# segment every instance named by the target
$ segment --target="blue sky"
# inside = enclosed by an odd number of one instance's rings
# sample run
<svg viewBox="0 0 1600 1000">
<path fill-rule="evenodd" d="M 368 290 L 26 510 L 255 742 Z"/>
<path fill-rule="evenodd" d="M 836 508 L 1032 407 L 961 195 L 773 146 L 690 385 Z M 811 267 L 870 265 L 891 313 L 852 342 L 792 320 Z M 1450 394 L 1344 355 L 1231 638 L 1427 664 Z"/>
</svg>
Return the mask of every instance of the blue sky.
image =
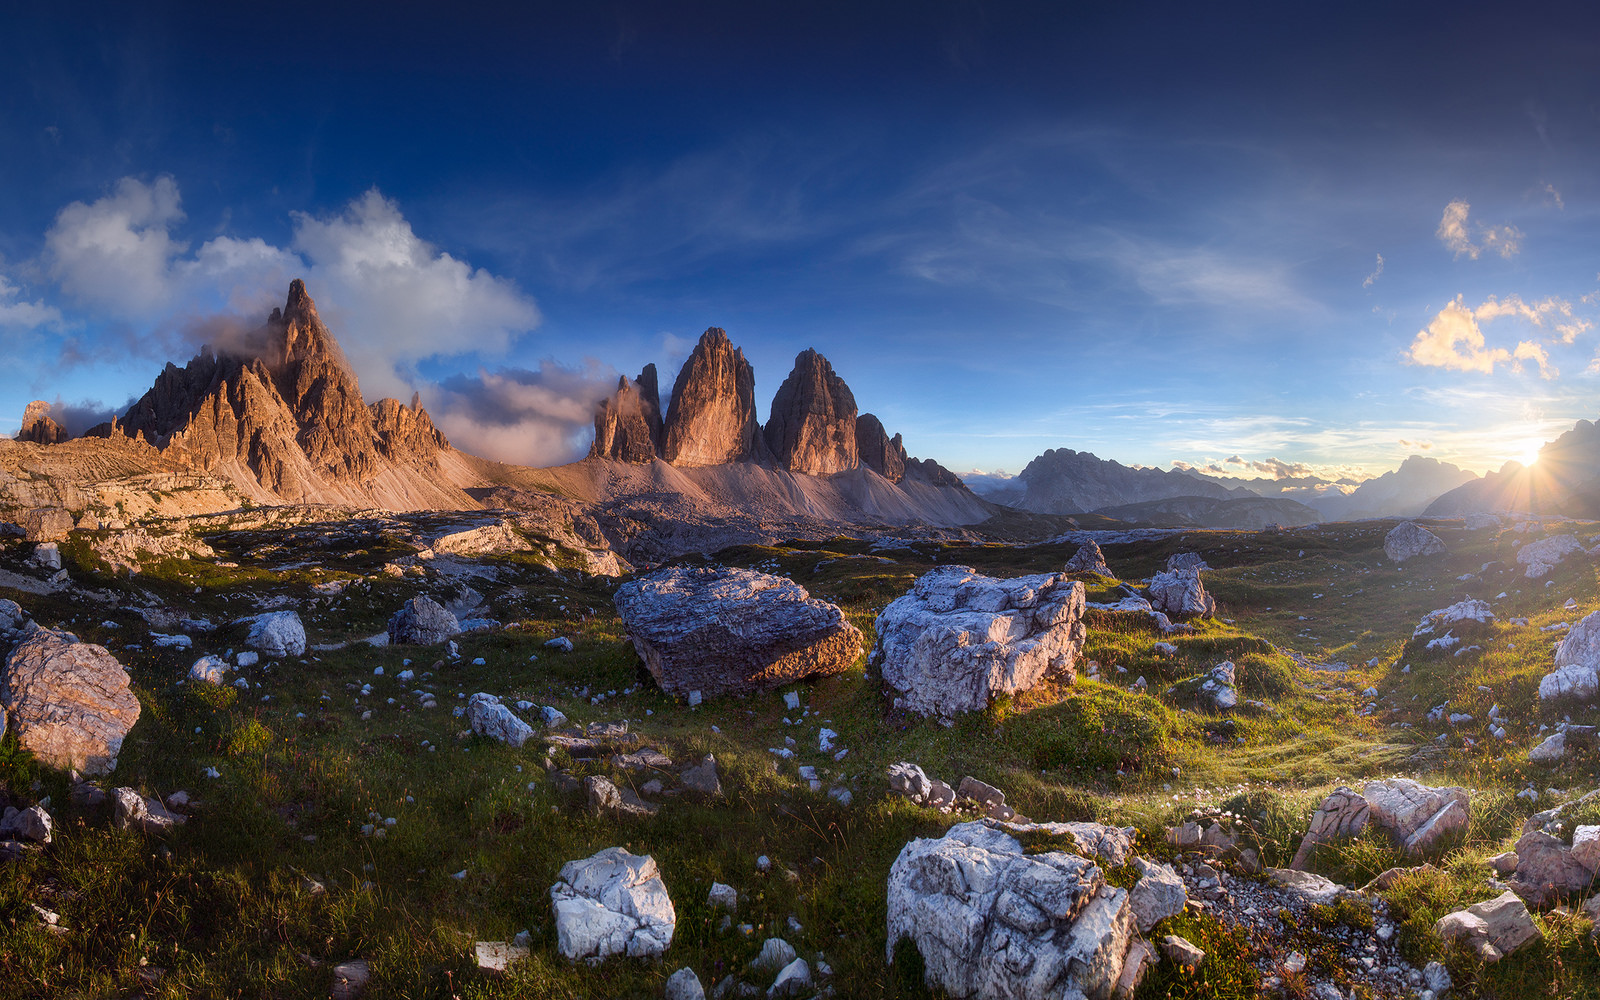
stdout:
<svg viewBox="0 0 1600 1000">
<path fill-rule="evenodd" d="M 62 6 L 7 17 L 0 115 L 0 433 L 14 433 L 28 399 L 55 399 L 78 422 L 142 393 L 162 364 L 259 322 L 302 275 L 372 397 L 419 393 L 454 442 L 473 451 L 543 465 L 582 452 L 594 395 L 654 360 L 668 382 L 700 331 L 722 325 L 753 361 L 763 410 L 801 348 L 816 347 L 913 453 L 954 467 L 1016 470 L 1045 448 L 1066 447 L 1144 464 L 1379 472 L 1418 452 L 1484 471 L 1595 415 L 1600 278 L 1600 19 L 1581 5 L 1146 4 L 741 3 L 357 5 L 232 11 L 234 5 Z"/>
</svg>

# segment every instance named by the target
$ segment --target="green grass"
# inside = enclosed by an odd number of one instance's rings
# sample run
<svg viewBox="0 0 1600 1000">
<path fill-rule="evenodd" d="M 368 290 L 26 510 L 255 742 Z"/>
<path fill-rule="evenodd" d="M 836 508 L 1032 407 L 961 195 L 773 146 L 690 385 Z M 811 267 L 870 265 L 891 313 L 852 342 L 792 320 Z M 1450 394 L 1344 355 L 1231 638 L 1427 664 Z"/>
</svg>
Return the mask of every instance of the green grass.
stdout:
<svg viewBox="0 0 1600 1000">
<path fill-rule="evenodd" d="M 0 996 L 326 996 L 332 964 L 356 956 L 373 963 L 372 997 L 656 997 L 670 972 L 691 965 L 707 987 L 747 963 L 767 935 L 783 935 L 806 956 L 825 955 L 838 996 L 928 997 L 914 952 L 884 963 L 885 876 L 908 839 L 939 835 L 955 818 L 885 795 L 884 767 L 904 759 L 953 784 L 968 774 L 1006 790 L 1009 802 L 1036 820 L 1095 820 L 1139 827 L 1141 849 L 1162 856 L 1161 829 L 1200 809 L 1223 814 L 1267 865 L 1288 862 L 1316 804 L 1331 787 L 1402 773 L 1476 789 L 1469 834 L 1388 893 L 1404 947 L 1417 963 L 1442 956 L 1464 996 L 1593 996 L 1600 968 L 1583 920 L 1544 917 L 1548 943 L 1490 969 L 1439 948 L 1430 927 L 1447 910 L 1487 897 L 1485 859 L 1507 848 L 1536 805 L 1514 797 L 1527 784 L 1582 792 L 1594 784 L 1595 752 L 1575 750 L 1554 770 L 1527 762 L 1539 725 L 1560 718 L 1536 699 L 1555 635 L 1538 629 L 1600 608 L 1600 587 L 1587 560 L 1559 569 L 1549 586 L 1517 575 L 1512 535 L 1442 529 L 1450 554 L 1399 568 L 1382 557 L 1383 522 L 1264 534 L 1204 531 L 1105 550 L 1110 567 L 1131 582 L 1154 573 L 1178 550 L 1204 554 L 1219 619 L 1164 637 L 1144 618 L 1091 611 L 1084 661 L 1099 662 L 1101 679 L 1049 684 L 944 725 L 897 711 L 864 656 L 845 674 L 795 686 L 809 715 L 786 710 L 779 692 L 689 706 L 652 685 L 610 603 L 616 582 L 551 569 L 533 555 L 484 560 L 497 579 L 385 574 L 426 524 L 273 523 L 259 510 L 217 519 L 202 533 L 218 558 L 157 564 L 133 579 L 99 574 L 77 547 L 67 547 L 68 567 L 108 599 L 6 592 L 39 620 L 109 646 L 129 668 L 143 711 L 107 784 L 167 795 L 182 787 L 203 801 L 188 824 L 163 839 L 113 831 L 106 817 L 73 812 L 64 775 L 39 765 L 9 736 L 0 743 L 0 789 L 19 803 L 52 797 L 56 843 L 0 870 Z M 476 690 L 557 707 L 576 723 L 622 720 L 681 765 L 715 753 L 726 794 L 722 800 L 667 799 L 657 817 L 631 822 L 593 817 L 553 786 L 537 741 L 518 750 L 468 735 L 450 710 Z M 678 912 L 677 936 L 663 963 L 568 964 L 555 951 L 548 890 L 562 864 L 617 844 L 656 857 Z M 785 574 L 841 608 L 871 644 L 876 615 L 931 567 L 959 562 L 999 576 L 1058 571 L 1076 547 L 926 544 L 876 554 L 856 539 L 727 549 L 715 560 Z M 250 689 L 179 684 L 199 654 L 243 648 L 243 619 L 276 597 L 297 605 L 315 643 L 344 643 L 377 633 L 404 600 L 420 592 L 459 601 L 472 589 L 504 630 L 461 637 L 458 662 L 436 649 L 375 648 L 360 643 L 242 672 Z M 1140 996 L 1257 996 L 1256 942 L 1208 917 L 1185 914 L 1165 924 L 1209 953 L 1194 975 L 1157 965 Z M 1410 634 L 1420 616 L 1468 595 L 1494 599 L 1499 620 L 1472 637 L 1482 650 L 1465 658 L 1421 650 Z M 1378 837 L 1319 848 L 1311 867 L 1357 885 L 1405 859 Z M 1167 688 L 1231 659 L 1242 698 L 1265 703 L 1220 715 Z M 151 602 L 219 625 L 187 651 L 153 648 L 136 607 Z M 503 978 L 477 972 L 471 943 L 530 931 L 533 957 Z M 808 788 L 795 766 L 768 753 L 789 739 L 825 782 L 852 790 L 850 808 Z M 749 936 L 726 929 L 704 899 L 713 880 L 736 886 Z M 68 933 L 52 936 L 33 919 L 30 901 L 60 912 Z M 636 786 L 649 778 L 596 761 L 577 769 Z M 851 752 L 838 762 L 816 752 L 822 724 Z M 1453 728 L 1426 718 L 1443 701 L 1475 720 Z M 1488 735 L 1487 711 L 1496 704 L 1511 722 L 1507 742 Z M 1324 673 L 1297 666 L 1289 651 L 1351 669 Z M 373 813 L 397 820 L 382 839 L 360 833 Z M 0 545 L 0 566 L 24 572 L 22 546 Z M 1093 600 L 1115 599 L 1111 580 L 1086 579 Z M 1497 560 L 1508 568 L 1469 582 L 1455 579 Z M 1315 919 L 1349 924 L 1361 915 L 1332 908 Z M 557 634 L 575 641 L 567 656 L 543 648 Z M 436 692 L 438 708 L 420 709 L 415 688 Z M 765 876 L 754 865 L 763 853 L 777 863 Z M 408 656 L 416 679 L 397 681 Z M 312 587 L 346 580 L 336 595 Z"/>
</svg>

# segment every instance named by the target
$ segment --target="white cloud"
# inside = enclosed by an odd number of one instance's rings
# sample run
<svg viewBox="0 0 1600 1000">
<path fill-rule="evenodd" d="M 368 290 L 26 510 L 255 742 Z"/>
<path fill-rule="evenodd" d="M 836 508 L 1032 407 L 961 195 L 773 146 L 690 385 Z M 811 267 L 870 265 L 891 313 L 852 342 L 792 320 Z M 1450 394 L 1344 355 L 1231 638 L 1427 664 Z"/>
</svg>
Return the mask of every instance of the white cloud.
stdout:
<svg viewBox="0 0 1600 1000">
<path fill-rule="evenodd" d="M 149 185 L 133 177 L 121 179 L 113 192 L 91 203 L 74 202 L 62 209 L 46 236 L 45 264 L 64 292 L 99 314 L 148 331 L 150 347 L 164 353 L 177 340 L 188 341 L 224 326 L 258 326 L 272 305 L 280 303 L 291 278 L 302 277 L 369 394 L 409 394 L 413 380 L 405 374 L 419 359 L 472 353 L 499 355 L 541 320 L 536 304 L 512 283 L 468 264 L 418 237 L 395 203 L 373 188 L 331 217 L 295 212 L 292 247 L 277 247 L 259 238 L 214 237 L 193 252 L 171 232 L 184 218 L 177 181 L 164 175 Z"/>
<path fill-rule="evenodd" d="M 1508 259 L 1520 252 L 1523 233 L 1512 225 L 1493 227 L 1478 224 L 1474 227 L 1469 221 L 1470 204 L 1457 199 L 1447 205 L 1435 235 L 1458 258 L 1464 255 L 1474 260 L 1486 252 L 1495 252 Z M 1475 227 L 1479 242 L 1474 243 L 1471 232 Z"/>
<path fill-rule="evenodd" d="M 11 330 L 29 330 L 50 327 L 59 328 L 64 323 L 61 314 L 55 307 L 47 305 L 41 300 L 30 302 L 19 299 L 20 289 L 0 274 L 0 328 Z"/>
<path fill-rule="evenodd" d="M 1382 274 L 1384 266 L 1384 260 L 1381 254 L 1376 254 L 1376 266 L 1374 272 L 1367 276 L 1363 281 L 1363 287 L 1371 287 Z"/>
<path fill-rule="evenodd" d="M 570 368 L 546 359 L 537 370 L 514 369 L 455 376 L 422 389 L 424 404 L 455 447 L 503 462 L 540 466 L 570 462 L 583 456 L 590 441 L 596 405 L 614 389 L 618 376 L 612 368 L 588 359 L 582 368 Z"/>
<path fill-rule="evenodd" d="M 1510 364 L 1514 370 L 1520 370 L 1524 361 L 1537 363 L 1542 377 L 1553 378 L 1558 372 L 1549 362 L 1548 352 L 1534 341 L 1521 341 L 1511 350 L 1501 347 L 1489 348 L 1479 322 L 1505 315 L 1526 315 L 1528 308 L 1515 296 L 1501 303 L 1492 298 L 1477 310 L 1466 308 L 1460 295 L 1445 306 L 1415 338 L 1407 354 L 1409 361 L 1419 365 L 1491 374 L 1498 364 Z"/>
</svg>

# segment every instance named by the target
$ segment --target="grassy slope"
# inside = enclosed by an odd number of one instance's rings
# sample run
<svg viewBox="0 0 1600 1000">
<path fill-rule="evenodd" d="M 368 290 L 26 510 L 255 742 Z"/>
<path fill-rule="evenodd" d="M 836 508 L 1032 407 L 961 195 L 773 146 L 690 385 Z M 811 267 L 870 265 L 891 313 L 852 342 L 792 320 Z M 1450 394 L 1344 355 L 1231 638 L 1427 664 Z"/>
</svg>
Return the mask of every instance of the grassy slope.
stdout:
<svg viewBox="0 0 1600 1000">
<path fill-rule="evenodd" d="M 1383 560 L 1381 523 L 1269 535 L 1211 532 L 1105 550 L 1110 565 L 1129 580 L 1150 575 L 1172 551 L 1204 551 L 1221 612 L 1164 657 L 1151 648 L 1163 638 L 1139 621 L 1091 612 L 1089 653 L 1108 680 L 1047 687 L 947 727 L 893 712 L 862 661 L 848 674 L 799 686 L 807 714 L 793 726 L 777 693 L 689 708 L 650 686 L 622 632 L 606 583 L 506 560 L 499 582 L 471 581 L 510 630 L 462 638 L 462 661 L 436 665 L 438 650 L 351 648 L 242 673 L 260 687 L 215 689 L 176 684 L 196 656 L 241 646 L 242 628 L 227 626 L 183 652 L 149 649 L 142 620 L 125 611 L 10 593 L 44 624 L 62 623 L 120 653 L 144 707 L 111 783 L 164 794 L 183 787 L 205 800 L 193 821 L 163 842 L 125 833 L 67 809 L 64 776 L 37 767 L 10 737 L 0 751 L 0 781 L 21 802 L 50 794 L 60 821 L 51 849 L 0 870 L 0 992 L 7 995 L 326 996 L 330 964 L 358 955 L 373 962 L 373 996 L 651 997 L 675 968 L 690 964 L 707 985 L 751 959 L 769 932 L 828 958 L 841 996 L 924 996 L 914 976 L 883 963 L 884 885 L 889 864 L 909 837 L 935 835 L 953 819 L 884 796 L 883 767 L 904 758 L 953 783 L 967 773 L 1007 789 L 1009 802 L 1038 819 L 1095 819 L 1155 830 L 1203 805 L 1236 812 L 1271 863 L 1286 863 L 1318 798 L 1333 785 L 1404 772 L 1479 789 L 1467 842 L 1393 891 L 1405 941 L 1418 963 L 1438 952 L 1427 928 L 1448 909 L 1486 897 L 1484 859 L 1507 847 L 1534 806 L 1513 796 L 1526 783 L 1582 791 L 1594 783 L 1595 758 L 1575 754 L 1553 773 L 1525 761 L 1541 716 L 1535 692 L 1554 638 L 1537 627 L 1600 608 L 1600 589 L 1587 559 L 1557 570 L 1549 587 L 1508 574 L 1458 583 L 1488 561 L 1515 562 L 1512 533 L 1445 531 L 1451 555 L 1400 569 Z M 128 596 L 136 585 L 189 614 L 222 622 L 252 611 L 251 597 L 292 596 L 317 643 L 372 635 L 407 595 L 455 588 L 374 572 L 396 553 L 378 541 L 309 546 L 308 535 L 262 532 L 212 540 L 231 567 L 172 562 L 131 582 L 101 581 Z M 518 750 L 466 735 L 449 709 L 476 690 L 558 706 L 576 722 L 626 720 L 681 764 L 715 752 L 727 794 L 720 803 L 670 799 L 656 818 L 626 824 L 592 817 L 550 785 L 535 743 Z M 678 932 L 666 962 L 569 965 L 556 954 L 547 891 L 562 863 L 617 844 L 656 857 L 678 912 Z M 842 607 L 871 642 L 874 615 L 934 564 L 960 562 L 1000 576 L 1056 570 L 1072 547 L 922 546 L 881 563 L 858 542 L 727 550 L 722 561 L 784 573 Z M 1549 918 L 1550 942 L 1484 972 L 1463 955 L 1446 955 L 1457 980 L 1486 996 L 1592 996 L 1600 965 L 1583 921 Z M 1505 590 L 1479 656 L 1426 653 L 1408 639 L 1419 616 L 1468 594 L 1491 598 Z M 1212 943 L 1223 974 L 1191 981 L 1154 977 L 1145 994 L 1248 995 L 1255 988 L 1238 946 L 1204 917 L 1179 928 Z M 1237 663 L 1241 694 L 1274 710 L 1240 709 L 1228 727 L 1164 690 L 1226 657 Z M 1398 860 L 1387 845 L 1368 839 L 1318 852 L 1317 868 L 1360 880 Z M 470 945 L 527 928 L 534 956 L 502 979 L 475 970 Z M 737 886 L 750 935 L 721 930 L 704 897 L 713 880 Z M 1444 700 L 1475 717 L 1435 751 L 1426 711 Z M 798 779 L 799 762 L 855 792 L 846 809 Z M 1346 673 L 1308 672 L 1280 649 L 1358 665 Z M 32 919 L 30 900 L 59 911 L 70 933 L 53 937 Z M 1488 737 L 1485 716 L 1495 702 L 1515 724 L 1509 745 Z M 850 752 L 840 763 L 817 752 L 818 726 L 833 728 Z M 383 840 L 360 835 L 373 812 L 397 820 Z M 314 594 L 313 582 L 360 578 L 341 595 Z M 577 641 L 570 656 L 542 648 L 554 634 Z M 767 751 L 793 738 L 799 758 L 780 762 Z M 413 689 L 435 691 L 440 708 L 421 710 Z M 648 777 L 589 765 L 637 786 Z M 141 964 L 166 970 L 152 986 L 139 976 Z M 755 871 L 760 853 L 778 862 L 770 876 Z M 1109 581 L 1086 579 L 1097 596 L 1111 597 Z M 308 875 L 328 887 L 316 897 L 301 886 Z M 407 655 L 420 678 L 398 682 Z M 276 571 L 297 556 L 319 566 Z M 1151 695 L 1122 690 L 1143 675 Z"/>
</svg>

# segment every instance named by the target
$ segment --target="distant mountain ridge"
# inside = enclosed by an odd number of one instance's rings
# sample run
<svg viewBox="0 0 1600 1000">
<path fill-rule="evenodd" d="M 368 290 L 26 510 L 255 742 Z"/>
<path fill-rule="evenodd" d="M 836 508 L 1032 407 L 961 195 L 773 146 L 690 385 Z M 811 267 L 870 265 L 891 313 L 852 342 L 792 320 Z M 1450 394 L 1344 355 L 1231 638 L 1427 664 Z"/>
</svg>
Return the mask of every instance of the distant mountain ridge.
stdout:
<svg viewBox="0 0 1600 1000">
<path fill-rule="evenodd" d="M 1589 420 L 1578 420 L 1572 429 L 1542 446 L 1536 463 L 1528 467 L 1509 461 L 1502 469 L 1446 492 L 1425 509 L 1429 516 L 1454 516 L 1482 512 L 1504 512 L 1591 518 L 1600 517 L 1600 426 Z"/>
</svg>

